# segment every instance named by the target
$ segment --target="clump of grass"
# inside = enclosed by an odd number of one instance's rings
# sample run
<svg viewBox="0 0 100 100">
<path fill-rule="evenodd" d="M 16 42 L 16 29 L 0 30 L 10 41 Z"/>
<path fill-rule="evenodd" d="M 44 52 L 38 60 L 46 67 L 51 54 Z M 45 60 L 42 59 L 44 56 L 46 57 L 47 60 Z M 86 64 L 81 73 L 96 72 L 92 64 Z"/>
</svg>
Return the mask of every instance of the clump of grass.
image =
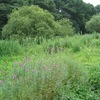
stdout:
<svg viewBox="0 0 100 100">
<path fill-rule="evenodd" d="M 13 55 L 17 55 L 21 53 L 21 46 L 18 41 L 14 41 L 10 40 L 9 41 L 5 40 L 1 40 L 0 43 L 0 56 L 4 56 L 9 55 L 9 56 Z"/>
<path fill-rule="evenodd" d="M 80 45 L 78 44 L 74 44 L 72 47 L 72 51 L 75 53 L 80 51 Z"/>
<path fill-rule="evenodd" d="M 94 40 L 91 40 L 91 45 L 89 46 L 95 47 L 99 47 L 100 45 L 100 40 L 96 39 L 92 39 Z"/>
<path fill-rule="evenodd" d="M 93 34 L 92 36 L 86 35 L 87 36 L 83 36 L 67 37 L 63 39 L 62 38 L 49 40 L 44 42 L 40 45 L 36 45 L 36 43 L 34 46 L 30 45 L 28 46 L 23 44 L 24 48 L 28 47 L 27 50 L 28 52 L 24 59 L 18 62 L 16 60 L 10 70 L 10 71 L 5 74 L 5 71 L 3 72 L 4 69 L 1 69 L 1 73 L 2 77 L 0 77 L 0 99 L 3 100 L 54 100 L 99 100 L 100 98 L 100 86 L 99 77 L 100 75 L 99 70 L 99 66 L 96 70 L 96 68 L 89 70 L 86 68 L 84 59 L 82 60 L 84 64 L 85 65 L 78 64 L 72 57 L 72 55 L 67 56 L 69 52 L 76 56 L 76 54 L 83 54 L 85 53 L 86 55 L 85 59 L 89 64 L 91 52 L 90 54 L 90 52 L 92 48 L 91 43 L 95 44 L 96 49 L 98 43 L 94 42 L 99 40 L 98 39 L 94 39 Z M 30 56 L 33 52 L 35 56 L 31 57 L 27 56 L 29 54 Z M 81 48 L 86 50 L 86 52 L 81 52 Z M 25 44 L 30 43 L 28 40 Z M 71 49 L 74 53 L 70 52 Z M 89 68 L 91 67 L 95 67 L 93 66 L 89 66 Z M 81 56 L 79 59 L 81 58 L 82 59 L 82 55 Z M 70 49 L 68 52 L 67 49 Z M 43 51 L 45 48 L 45 52 Z M 98 59 L 98 63 L 99 65 L 99 61 Z M 78 52 L 80 52 L 81 53 L 77 53 Z M 60 52 L 61 49 L 61 54 Z M 94 51 L 95 52 L 98 50 Z"/>
<path fill-rule="evenodd" d="M 95 39 L 99 39 L 100 37 L 99 33 L 94 32 L 93 35 L 94 40 Z"/>
<path fill-rule="evenodd" d="M 97 67 L 92 67 L 89 69 L 90 73 L 89 76 L 90 74 L 89 81 L 91 87 L 91 90 L 95 92 L 95 93 L 99 93 L 100 91 L 100 70 L 99 66 L 95 66 Z"/>
<path fill-rule="evenodd" d="M 44 47 L 44 51 L 48 52 L 50 54 L 62 52 L 64 48 L 61 42 L 55 41 L 56 42 L 52 42 L 48 44 Z"/>
<path fill-rule="evenodd" d="M 89 45 L 90 47 L 90 43 L 93 38 L 93 36 L 91 35 L 83 35 L 80 40 L 80 43 L 83 44 L 83 45 L 88 47 Z"/>
<path fill-rule="evenodd" d="M 71 48 L 72 44 L 69 38 L 67 36 L 66 38 L 62 39 L 64 38 L 60 38 L 47 42 L 46 44 L 45 42 L 44 51 L 45 51 L 49 53 L 50 55 L 53 51 L 53 53 L 58 53 L 64 51 L 65 48 Z"/>
</svg>

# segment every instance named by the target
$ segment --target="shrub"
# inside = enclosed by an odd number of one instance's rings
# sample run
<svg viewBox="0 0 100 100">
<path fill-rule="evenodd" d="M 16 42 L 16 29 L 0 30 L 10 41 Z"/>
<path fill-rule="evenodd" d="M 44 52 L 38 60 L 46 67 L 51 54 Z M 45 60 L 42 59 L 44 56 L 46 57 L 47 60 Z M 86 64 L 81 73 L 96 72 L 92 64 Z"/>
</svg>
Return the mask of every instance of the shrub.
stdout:
<svg viewBox="0 0 100 100">
<path fill-rule="evenodd" d="M 100 14 L 96 15 L 95 15 L 86 23 L 86 27 L 85 25 L 87 31 L 89 32 L 93 32 L 97 31 L 95 32 L 100 32 Z"/>
<path fill-rule="evenodd" d="M 60 33 L 61 36 L 71 35 L 75 34 L 75 31 L 70 20 L 66 18 L 64 18 L 58 21 L 61 26 L 61 31 L 60 29 L 61 33 L 60 31 L 61 35 Z"/>
</svg>

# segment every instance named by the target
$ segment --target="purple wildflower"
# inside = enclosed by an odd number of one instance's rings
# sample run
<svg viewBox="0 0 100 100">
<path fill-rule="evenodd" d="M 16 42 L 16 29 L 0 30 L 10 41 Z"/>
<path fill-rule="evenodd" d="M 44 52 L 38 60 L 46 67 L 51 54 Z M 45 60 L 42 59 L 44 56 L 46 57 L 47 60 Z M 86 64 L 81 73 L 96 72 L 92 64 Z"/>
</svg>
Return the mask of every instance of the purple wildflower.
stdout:
<svg viewBox="0 0 100 100">
<path fill-rule="evenodd" d="M 14 73 L 13 78 L 16 79 L 16 74 L 15 75 Z"/>
</svg>

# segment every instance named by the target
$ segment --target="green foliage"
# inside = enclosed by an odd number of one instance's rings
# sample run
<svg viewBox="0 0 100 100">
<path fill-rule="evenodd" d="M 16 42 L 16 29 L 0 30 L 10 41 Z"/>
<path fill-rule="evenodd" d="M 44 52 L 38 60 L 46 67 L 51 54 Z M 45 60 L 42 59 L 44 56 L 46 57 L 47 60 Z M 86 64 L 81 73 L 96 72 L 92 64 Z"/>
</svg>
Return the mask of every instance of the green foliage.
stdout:
<svg viewBox="0 0 100 100">
<path fill-rule="evenodd" d="M 22 7 L 17 10 L 14 11 L 10 16 L 10 18 L 7 24 L 8 25 L 5 25 L 3 29 L 2 34 L 4 38 L 10 38 L 16 35 L 17 35 L 18 38 L 20 36 L 21 38 L 25 36 L 25 37 L 28 36 L 35 37 L 38 39 L 36 40 L 42 42 L 43 37 L 47 38 L 51 37 L 55 35 L 63 36 L 70 35 L 74 34 L 74 28 L 72 27 L 72 23 L 67 19 L 62 19 L 58 22 L 55 22 L 54 17 L 47 11 L 42 9 L 37 6 L 33 6 L 34 5 L 30 6 L 26 6 Z"/>
<path fill-rule="evenodd" d="M 54 0 L 34 0 L 33 4 L 35 5 L 39 5 L 39 7 L 40 7 L 47 10 L 51 12 L 56 10 L 56 6 L 54 2 Z"/>
<path fill-rule="evenodd" d="M 28 57 L 25 56 L 23 60 L 15 63 L 14 64 L 9 74 L 8 73 L 8 78 L 4 79 L 4 84 L 1 83 L 0 85 L 2 86 L 2 91 L 0 95 L 0 98 L 4 100 L 9 98 L 12 99 L 25 99 L 23 100 L 32 99 L 39 100 L 41 97 L 41 100 L 52 100 L 56 98 L 57 99 L 63 99 L 63 97 L 69 98 L 73 98 L 73 94 L 76 98 L 77 97 L 75 93 L 71 94 L 68 92 L 73 91 L 73 92 L 83 84 L 84 84 L 85 80 L 85 74 L 82 69 L 80 71 L 79 65 L 72 59 L 67 58 L 63 58 L 64 53 L 59 56 L 53 55 L 54 58 L 52 58 L 52 56 L 47 59 L 43 55 L 41 61 L 38 61 L 38 63 L 36 63 L 33 61 L 33 57 L 28 58 Z M 52 59 L 53 61 L 49 60 Z M 35 57 L 34 58 L 35 60 Z"/>
<path fill-rule="evenodd" d="M 33 5 L 29 7 L 27 6 L 22 7 L 15 11 L 10 15 L 10 18 L 7 25 L 4 27 L 2 33 L 4 37 L 8 37 L 14 34 L 19 34 L 17 35 L 23 36 L 23 35 L 27 36 L 29 35 L 34 37 L 37 36 L 49 36 L 53 34 L 54 32 L 53 33 L 53 28 L 54 18 L 49 12 L 42 9 L 37 6 L 33 6 Z"/>
<path fill-rule="evenodd" d="M 83 32 L 83 33 L 86 32 L 85 27 L 85 22 L 89 20 L 93 15 L 99 12 L 99 5 L 96 7 L 92 6 L 94 5 L 88 4 L 83 2 L 83 0 L 57 0 L 59 1 L 55 0 L 1 0 L 0 3 L 0 20 L 1 18 L 0 25 L 0 32 L 1 32 L 4 25 L 6 25 L 9 18 L 8 16 L 12 11 L 14 9 L 18 9 L 20 7 L 24 6 L 37 5 L 42 8 L 46 10 L 47 10 L 54 15 L 55 19 L 58 20 L 65 18 L 71 19 L 69 20 L 72 22 L 74 27 L 75 27 L 76 31 Z M 52 30 L 52 29 L 44 25 L 46 24 L 44 23 L 43 22 L 44 26 L 44 27 L 48 28 L 51 34 Z M 0 38 L 2 38 L 1 34 L 0 33 Z M 43 28 L 39 29 L 39 31 L 43 30 L 41 29 Z M 41 26 L 40 24 L 39 26 Z M 22 19 L 23 21 L 23 18 Z"/>
<path fill-rule="evenodd" d="M 4 25 L 6 25 L 9 17 L 7 16 L 13 11 L 11 10 L 16 9 L 21 6 L 26 5 L 27 1 L 28 0 L 0 0 L 0 32 L 1 32 Z M 1 38 L 1 34 L 0 36 Z"/>
<path fill-rule="evenodd" d="M 100 43 L 99 38 L 100 40 L 100 33 L 96 34 L 79 35 L 75 35 L 72 37 L 67 36 L 66 38 L 56 37 L 47 41 L 44 37 L 43 43 L 41 45 L 37 45 L 33 39 L 34 38 L 27 38 L 22 41 L 24 41 L 22 45 L 19 45 L 19 43 L 14 41 L 8 41 L 6 40 L 0 42 L 1 43 L 2 42 L 2 46 L 0 46 L 1 49 L 2 47 L 6 54 L 7 55 L 0 57 L 0 71 L 1 69 L 0 76 L 0 100 L 10 100 L 8 99 L 15 100 L 15 99 L 22 100 L 34 100 L 40 100 L 38 99 L 45 100 L 66 100 L 66 98 L 70 100 L 99 100 L 100 98 L 100 67 L 99 69 L 100 63 Z M 15 48 L 19 46 L 22 50 L 21 55 L 19 52 L 18 54 L 12 49 Z M 52 49 L 49 54 L 46 52 L 49 52 L 47 48 Z M 8 49 L 12 51 L 9 55 L 6 51 L 10 51 Z M 26 52 L 25 56 L 22 52 Z M 12 43 L 14 45 L 11 47 Z M 42 50 L 45 49 L 45 52 Z M 6 43 L 7 45 L 4 44 Z"/>
<path fill-rule="evenodd" d="M 94 8 L 96 9 L 96 13 L 99 14 L 100 12 L 100 5 L 98 5 Z"/>
<path fill-rule="evenodd" d="M 91 16 L 93 16 L 96 12 L 94 6 L 90 4 L 84 3 L 83 0 L 57 0 L 59 1 L 54 0 L 54 1 L 56 5 L 56 9 L 58 10 L 54 11 L 53 15 L 57 18 L 56 19 L 68 18 L 72 21 L 74 26 L 76 30 L 80 32 L 81 30 L 84 34 L 85 30 L 86 32 L 85 27 L 85 22 L 91 18 Z M 58 11 L 62 10 L 61 11 L 61 12 Z"/>
<path fill-rule="evenodd" d="M 5 40 L 6 41 L 3 40 L 1 41 L 0 42 L 0 56 L 4 56 L 8 55 L 9 56 L 13 55 L 17 55 L 21 53 L 21 45 L 16 41 L 11 41 L 13 40 L 9 41 Z"/>
<path fill-rule="evenodd" d="M 90 77 L 89 81 L 91 86 L 91 90 L 97 93 L 100 92 L 100 70 L 99 66 L 95 66 L 97 67 L 92 67 L 90 70 Z"/>
<path fill-rule="evenodd" d="M 0 3 L 0 32 L 1 32 L 2 28 L 7 22 L 7 13 L 8 15 L 11 11 L 12 7 L 11 6 L 6 4 Z M 0 35 L 1 38 L 1 33 Z"/>
<path fill-rule="evenodd" d="M 99 32 L 100 32 L 100 14 L 94 16 L 90 19 L 91 20 L 87 22 L 86 25 L 86 30 L 89 32 L 96 32 L 94 31 Z"/>
<path fill-rule="evenodd" d="M 61 26 L 61 30 L 60 31 L 62 32 L 60 32 L 62 36 L 70 35 L 70 36 L 74 34 L 75 34 L 74 27 L 73 29 L 71 21 L 68 20 L 70 19 L 64 18 L 60 20 L 59 19 L 59 23 Z"/>
<path fill-rule="evenodd" d="M 74 44 L 72 48 L 73 52 L 76 53 L 74 52 L 79 52 L 80 50 L 80 45 L 76 44 Z"/>
</svg>

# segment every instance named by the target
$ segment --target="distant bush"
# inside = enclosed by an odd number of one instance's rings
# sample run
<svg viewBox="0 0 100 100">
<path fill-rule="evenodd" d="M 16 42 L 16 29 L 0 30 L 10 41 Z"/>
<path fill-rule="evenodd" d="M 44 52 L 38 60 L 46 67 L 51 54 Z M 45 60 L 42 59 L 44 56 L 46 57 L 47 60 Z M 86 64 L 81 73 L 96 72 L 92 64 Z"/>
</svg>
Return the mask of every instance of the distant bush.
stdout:
<svg viewBox="0 0 100 100">
<path fill-rule="evenodd" d="M 74 29 L 72 26 L 72 24 L 70 20 L 66 18 L 64 18 L 58 21 L 61 26 L 61 31 L 60 29 L 61 33 L 60 31 L 61 35 L 60 33 L 61 36 L 71 35 L 75 34 L 75 30 Z"/>
<path fill-rule="evenodd" d="M 100 14 L 94 16 L 90 19 L 91 20 L 87 22 L 85 28 L 86 26 L 86 30 L 89 32 L 96 32 L 94 31 L 99 32 L 100 32 Z"/>
</svg>

